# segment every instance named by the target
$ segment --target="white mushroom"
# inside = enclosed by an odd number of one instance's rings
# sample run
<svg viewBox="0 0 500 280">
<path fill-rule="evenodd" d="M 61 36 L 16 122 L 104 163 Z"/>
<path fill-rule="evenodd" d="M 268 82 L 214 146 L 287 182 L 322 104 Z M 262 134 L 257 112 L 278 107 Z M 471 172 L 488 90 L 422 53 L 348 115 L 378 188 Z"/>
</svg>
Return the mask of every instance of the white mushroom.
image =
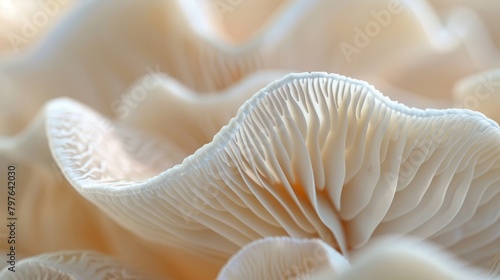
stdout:
<svg viewBox="0 0 500 280">
<path fill-rule="evenodd" d="M 390 235 L 389 243 L 408 235 L 435 242 L 459 259 L 477 266 L 488 266 L 492 275 L 499 274 L 500 228 L 498 159 L 500 134 L 498 124 L 479 113 L 466 110 L 415 110 L 389 100 L 367 83 L 342 76 L 315 72 L 291 75 L 264 87 L 284 74 L 279 70 L 340 72 L 374 82 L 384 93 L 410 105 L 425 107 L 462 107 L 478 110 L 497 121 L 497 72 L 486 72 L 459 82 L 452 97 L 451 88 L 457 79 L 498 66 L 498 50 L 477 14 L 467 9 L 452 10 L 444 26 L 427 1 L 388 1 L 257 0 L 244 2 L 221 22 L 213 15 L 221 11 L 200 8 L 202 1 L 113 0 L 83 0 L 38 46 L 20 56 L 0 62 L 0 134 L 16 134 L 34 119 L 31 125 L 15 137 L 0 137 L 0 169 L 14 162 L 20 174 L 18 182 L 19 249 L 21 279 L 43 271 L 50 278 L 92 274 L 96 268 L 84 264 L 99 258 L 99 265 L 116 264 L 102 255 L 65 250 L 95 250 L 123 263 L 119 269 L 135 264 L 155 277 L 190 279 L 213 278 L 230 256 L 235 256 L 221 272 L 222 277 L 241 272 L 247 258 L 260 260 L 259 255 L 273 254 L 292 264 L 310 253 L 310 245 L 317 245 L 330 256 L 310 277 L 328 278 L 401 277 L 391 273 L 393 261 L 400 261 L 402 269 L 447 277 L 463 266 L 412 244 L 366 249 L 376 237 Z M 282 242 L 294 245 L 283 251 L 261 247 Z M 77 262 L 65 262 L 67 255 L 74 256 Z M 0 211 L 0 219 L 6 220 L 6 211 Z M 487 87 L 487 96 L 476 89 Z M 359 10 L 355 15 L 344 11 Z M 353 263 L 349 270 L 345 260 Z M 33 256 L 56 251 L 50 255 Z"/>
<path fill-rule="evenodd" d="M 448 279 L 475 280 L 498 279 L 487 267 L 483 271 L 468 266 L 432 243 L 417 241 L 411 238 L 389 239 L 385 238 L 376 240 L 369 246 L 361 250 L 349 261 L 336 251 L 320 240 L 298 239 L 279 237 L 273 237 L 255 241 L 247 245 L 229 260 L 219 274 L 217 280 L 246 279 L 332 279 L 341 280 L 364 279 L 382 280 L 401 279 L 409 280 L 432 279 Z"/>
<path fill-rule="evenodd" d="M 24 259 L 18 262 L 12 270 L 4 269 L 0 272 L 0 278 L 6 280 L 50 279 L 64 280 L 85 279 L 99 280 L 116 279 L 145 279 L 154 279 L 135 269 L 126 266 L 106 256 L 91 252 L 67 251 L 40 255 Z"/>
<path fill-rule="evenodd" d="M 475 280 L 488 280 L 499 279 L 499 277 L 490 267 L 474 268 L 467 264 L 457 259 L 442 248 L 433 243 L 417 241 L 411 238 L 406 237 L 401 239 L 384 238 L 376 240 L 369 246 L 359 251 L 351 261 L 352 268 L 347 270 L 335 279 L 342 280 L 361 279 L 382 280 L 391 280 L 402 279 L 409 280 L 432 279 Z"/>
<path fill-rule="evenodd" d="M 349 263 L 343 256 L 321 240 L 313 239 L 296 239 L 284 237 L 271 237 L 255 241 L 247 245 L 230 259 L 218 275 L 217 280 L 248 279 L 248 280 L 269 279 L 335 279 L 342 272 L 349 269 Z"/>
<path fill-rule="evenodd" d="M 244 104 L 235 118 L 206 144 L 178 165 L 160 173 L 161 168 L 153 168 L 149 156 L 165 154 L 180 147 L 158 147 L 128 131 L 112 130 L 102 135 L 104 140 L 99 146 L 84 141 L 86 135 L 102 118 L 81 105 L 65 100 L 48 104 L 46 125 L 52 152 L 66 177 L 78 192 L 101 208 L 124 227 L 147 239 L 163 244 L 176 243 L 205 255 L 226 258 L 248 242 L 265 236 L 286 235 L 299 238 L 320 237 L 348 257 L 349 251 L 363 247 L 372 237 L 386 234 L 411 235 L 435 241 L 465 260 L 481 265 L 491 261 L 500 249 L 497 175 L 499 130 L 498 125 L 480 114 L 465 110 L 417 110 L 392 102 L 366 83 L 336 75 L 314 73 L 288 76 L 266 87 Z"/>
<path fill-rule="evenodd" d="M 16 196 L 19 215 L 17 236 L 23 241 L 17 249 L 18 258 L 27 257 L 43 253 L 64 250 L 91 250 L 110 255 L 127 264 L 134 264 L 146 270 L 152 275 L 187 278 L 214 277 L 223 262 L 194 256 L 179 246 L 163 246 L 145 241 L 141 237 L 125 230 L 82 196 L 78 194 L 64 177 L 54 159 L 47 138 L 47 116 L 54 116 L 49 103 L 38 115 L 34 122 L 20 134 L 13 138 L 0 137 L 0 167 L 5 168 L 14 162 L 18 173 L 17 184 L 23 188 Z M 156 75 L 150 78 L 156 83 L 154 87 L 145 87 L 142 80 L 138 81 L 124 98 L 123 106 L 136 106 L 119 118 L 127 125 L 112 126 L 109 120 L 90 118 L 91 126 L 85 126 L 87 130 L 81 142 L 71 141 L 68 145 L 95 147 L 104 143 L 111 144 L 106 134 L 115 134 L 119 130 L 132 137 L 120 140 L 134 142 L 142 147 L 135 152 L 142 153 L 150 148 L 151 154 L 141 154 L 140 161 L 131 164 L 136 173 L 145 172 L 142 176 L 155 175 L 182 161 L 190 152 L 194 152 L 198 146 L 210 141 L 211 133 L 215 133 L 235 115 L 239 106 L 259 89 L 283 75 L 277 72 L 261 72 L 247 77 L 233 87 L 221 92 L 206 93 L 202 98 L 169 77 Z M 170 120 L 155 122 L 155 115 L 164 111 L 164 104 L 172 106 Z M 203 116 L 194 116 L 184 122 L 175 122 L 175 115 L 198 111 Z M 135 98 L 139 91 L 146 98 L 138 103 Z M 199 270 L 189 270 L 190 262 L 196 262 Z M 0 218 L 6 220 L 7 211 L 0 211 Z M 120 172 L 127 172 L 126 165 L 120 165 Z M 5 230 L 2 226 L 0 236 L 7 236 Z M 179 145 L 183 149 L 172 150 L 173 145 Z M 115 140 L 118 150 L 124 145 Z M 139 127 L 139 131 L 132 129 L 128 126 Z M 119 152 L 113 155 L 119 159 Z M 168 153 L 159 152 L 168 149 Z M 117 151 L 114 147 L 111 152 Z"/>
<path fill-rule="evenodd" d="M 433 10 L 427 7 L 425 1 L 369 1 L 361 0 L 345 2 L 313 0 L 284 1 L 279 7 L 277 1 L 261 4 L 242 4 L 234 14 L 226 15 L 228 21 L 224 26 L 209 17 L 209 13 L 189 6 L 189 1 L 125 0 L 104 1 L 92 0 L 79 2 L 44 39 L 29 52 L 0 63 L 0 96 L 3 101 L 0 106 L 0 133 L 12 135 L 18 132 L 31 121 L 44 103 L 50 99 L 65 96 L 78 100 L 108 116 L 117 115 L 112 104 L 141 76 L 163 71 L 197 92 L 222 90 L 251 73 L 267 69 L 285 69 L 289 71 L 319 71 L 338 72 L 370 81 L 384 87 L 385 93 L 405 101 L 404 90 L 433 97 L 449 93 L 454 80 L 490 68 L 496 60 L 492 59 L 478 65 L 470 62 L 485 51 L 470 52 L 461 40 L 440 24 Z M 273 15 L 263 22 L 252 22 L 247 29 L 237 32 L 227 25 L 242 13 L 257 18 L 255 11 Z M 428 75 L 432 78 L 438 74 L 443 78 L 433 83 L 420 82 L 420 77 Z M 30 102 L 21 102 L 21 96 L 30 96 L 36 91 L 36 98 L 30 98 Z M 473 38 L 473 42 L 482 46 L 489 42 Z M 353 9 L 360 11 L 354 16 L 343 11 Z M 386 52 L 388 44 L 392 47 L 390 55 L 380 55 Z"/>
</svg>

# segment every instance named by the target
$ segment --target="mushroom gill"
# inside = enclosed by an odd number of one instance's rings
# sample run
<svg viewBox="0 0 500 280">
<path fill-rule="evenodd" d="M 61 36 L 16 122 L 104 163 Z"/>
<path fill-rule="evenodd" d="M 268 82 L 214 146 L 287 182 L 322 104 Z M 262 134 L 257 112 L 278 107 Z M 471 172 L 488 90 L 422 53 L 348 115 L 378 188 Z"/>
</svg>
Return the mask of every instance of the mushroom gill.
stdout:
<svg viewBox="0 0 500 280">
<path fill-rule="evenodd" d="M 155 75 L 146 80 L 139 80 L 123 97 L 123 114 L 113 123 L 94 114 L 82 114 L 81 105 L 63 99 L 48 103 L 39 113 L 32 124 L 16 137 L 0 137 L 0 167 L 6 168 L 10 163 L 15 163 L 19 174 L 18 183 L 20 187 L 16 197 L 20 219 L 18 236 L 21 246 L 17 249 L 18 257 L 28 257 L 49 252 L 73 250 L 93 250 L 113 257 L 127 265 L 134 264 L 154 276 L 190 279 L 216 275 L 218 267 L 223 264 L 220 260 L 202 259 L 191 254 L 176 244 L 166 247 L 143 240 L 140 234 L 130 233 L 79 194 L 75 190 L 61 172 L 53 157 L 48 138 L 47 121 L 49 117 L 59 118 L 57 114 L 62 114 L 61 122 L 67 117 L 79 118 L 85 126 L 64 124 L 61 129 L 81 134 L 82 138 L 70 140 L 63 147 L 78 147 L 89 150 L 80 154 L 69 155 L 74 159 L 89 160 L 89 173 L 102 171 L 109 167 L 106 163 L 93 161 L 94 147 L 106 144 L 105 149 L 122 164 L 111 166 L 110 174 L 119 174 L 128 181 L 132 175 L 139 179 L 146 179 L 174 166 L 205 143 L 210 141 L 214 134 L 236 114 L 238 108 L 259 89 L 284 74 L 279 72 L 267 71 L 251 75 L 224 91 L 210 93 L 200 96 L 168 76 Z M 71 114 L 53 111 L 54 104 L 70 104 Z M 156 119 L 157 114 L 165 112 L 164 104 L 171 106 L 166 115 L 167 119 Z M 201 272 L 188 269 L 190 262 L 196 262 Z M 6 219 L 7 212 L 0 211 L 0 218 Z M 179 115 L 192 116 L 179 121 Z M 0 180 L 7 180 L 6 174 L 1 173 Z M 98 179 L 106 181 L 106 173 Z M 186 112 L 197 112 L 201 115 L 186 114 Z M 1 228 L 0 234 L 3 238 L 5 229 Z"/>
<path fill-rule="evenodd" d="M 19 213 L 18 250 L 20 274 L 1 272 L 0 277 L 30 278 L 37 273 L 49 273 L 47 278 L 108 278 L 107 271 L 133 273 L 135 266 L 159 279 L 213 279 L 229 256 L 234 256 L 220 272 L 223 276 L 236 263 L 244 264 L 248 252 L 257 262 L 272 254 L 285 262 L 307 259 L 314 244 L 335 257 L 336 263 L 323 263 L 319 276 L 349 279 L 399 277 L 393 270 L 395 262 L 402 271 L 434 272 L 467 277 L 448 270 L 461 267 L 422 247 L 421 240 L 430 240 L 460 259 L 499 275 L 500 229 L 498 158 L 499 126 L 479 113 L 464 110 L 417 110 L 392 102 L 366 83 L 333 74 L 317 73 L 292 74 L 280 80 L 284 73 L 310 71 L 336 72 L 368 81 L 389 96 L 410 106 L 444 108 L 455 106 L 475 110 L 498 122 L 499 70 L 480 72 L 499 66 L 496 0 L 488 1 L 487 7 L 469 0 L 456 0 L 473 8 L 433 9 L 429 4 L 449 6 L 448 0 L 387 1 L 259 0 L 243 2 L 221 22 L 200 7 L 210 2 L 175 0 L 89 0 L 80 2 L 40 43 L 19 56 L 0 61 L 0 134 L 16 134 L 34 119 L 32 124 L 15 137 L 0 137 L 0 168 L 15 162 L 19 175 Z M 386 235 L 392 247 L 370 247 L 373 240 Z M 260 246 L 282 242 L 291 245 L 285 252 Z M 344 257 L 353 269 L 329 269 L 341 263 Z M 417 243 L 401 243 L 400 236 L 414 236 Z M 380 32 L 365 29 L 376 23 Z M 0 241 L 4 241 L 6 227 L 0 230 Z M 487 16 L 485 24 L 475 11 Z M 0 173 L 0 182 L 6 182 L 5 173 Z"/>
<path fill-rule="evenodd" d="M 213 137 L 211 142 L 201 147 L 179 164 L 160 172 L 157 162 L 168 162 L 175 146 L 155 145 L 146 138 L 139 138 L 133 129 L 121 129 L 122 124 L 109 123 L 110 129 L 98 146 L 84 140 L 91 129 L 103 121 L 103 117 L 86 107 L 69 100 L 55 100 L 47 105 L 45 122 L 51 152 L 66 178 L 80 194 L 95 204 L 119 224 L 141 237 L 156 243 L 166 245 L 176 244 L 204 256 L 224 260 L 250 242 L 268 236 L 290 236 L 296 238 L 320 238 L 348 258 L 352 252 L 364 247 L 374 237 L 387 235 L 400 236 L 409 235 L 435 242 L 458 257 L 479 266 L 491 262 L 500 250 L 498 164 L 500 131 L 498 125 L 481 114 L 467 110 L 419 110 L 393 102 L 366 83 L 334 74 L 316 73 L 290 74 L 265 87 L 242 106 L 235 117 Z M 166 102 L 165 113 L 170 110 Z"/>
<path fill-rule="evenodd" d="M 106 256 L 92 252 L 78 251 L 67 251 L 40 255 L 22 260 L 17 264 L 17 271 L 13 273 L 7 270 L 0 271 L 0 278 L 6 280 L 35 279 L 67 280 L 82 279 L 104 280 L 105 279 L 142 279 L 144 280 L 153 279 L 145 274 L 124 265 Z"/>
</svg>

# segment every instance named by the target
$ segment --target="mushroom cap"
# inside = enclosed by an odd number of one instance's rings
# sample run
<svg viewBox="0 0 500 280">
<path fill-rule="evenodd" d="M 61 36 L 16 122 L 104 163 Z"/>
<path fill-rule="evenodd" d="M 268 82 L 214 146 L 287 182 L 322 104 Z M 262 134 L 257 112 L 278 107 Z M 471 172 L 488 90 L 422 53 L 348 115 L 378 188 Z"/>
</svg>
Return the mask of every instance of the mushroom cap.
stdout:
<svg viewBox="0 0 500 280">
<path fill-rule="evenodd" d="M 321 240 L 315 239 L 297 239 L 286 237 L 269 237 L 252 242 L 247 245 L 231 258 L 220 272 L 217 278 L 219 280 L 246 279 L 252 280 L 263 279 L 332 279 L 350 267 L 349 262 L 338 252 Z"/>
<path fill-rule="evenodd" d="M 450 105 L 448 93 L 456 79 L 493 66 L 491 55 L 483 57 L 486 47 L 472 52 L 465 45 L 491 46 L 490 42 L 483 38 L 470 37 L 459 38 L 448 28 L 440 24 L 436 13 L 423 1 L 401 1 L 396 14 L 390 14 L 390 24 L 380 24 L 375 19 L 373 13 L 388 13 L 388 3 L 384 0 L 369 1 L 359 0 L 346 2 L 313 0 L 275 1 L 244 3 L 227 16 L 224 25 L 210 17 L 210 13 L 190 6 L 189 1 L 124 0 L 106 1 L 91 0 L 79 2 L 44 39 L 30 51 L 12 59 L 0 61 L 0 97 L 8 106 L 0 104 L 0 133 L 12 135 L 22 130 L 35 116 L 46 101 L 65 96 L 83 103 L 111 118 L 117 114 L 115 106 L 127 89 L 138 79 L 151 73 L 164 72 L 201 94 L 224 89 L 254 72 L 272 69 L 284 69 L 288 72 L 318 71 L 339 72 L 384 86 L 384 93 L 404 102 L 415 98 L 406 98 L 405 92 L 412 91 L 418 93 L 414 105 L 423 103 L 430 107 L 435 105 L 420 99 L 418 94 L 434 99 L 444 99 L 443 103 Z M 257 19 L 236 35 L 235 29 L 241 24 L 232 24 L 236 19 L 241 23 L 242 14 Z M 367 24 L 378 24 L 381 31 L 373 38 L 365 34 Z M 438 74 L 442 78 L 431 83 L 421 82 L 422 78 L 433 78 Z M 263 14 L 272 14 L 267 21 L 257 21 Z M 354 16 L 343 11 L 354 9 L 360 11 Z M 359 36 L 366 38 L 366 43 L 356 43 Z M 386 52 L 388 46 L 392 47 L 390 55 L 380 55 Z M 21 102 L 25 97 L 29 96 L 31 102 Z M 340 47 L 347 42 L 351 47 Z"/>
<path fill-rule="evenodd" d="M 206 255 L 226 258 L 251 241 L 267 236 L 289 236 L 299 238 L 321 238 L 345 255 L 367 244 L 371 237 L 390 234 L 411 235 L 434 241 L 466 260 L 480 265 L 489 262 L 500 250 L 497 171 L 500 133 L 498 124 L 479 113 L 460 109 L 438 110 L 419 110 L 393 102 L 366 83 L 334 74 L 316 73 L 290 74 L 261 90 L 241 107 L 237 116 L 218 132 L 210 143 L 204 145 L 177 165 L 161 172 L 161 166 L 178 147 L 158 145 L 131 130 L 109 122 L 110 129 L 102 134 L 103 143 L 95 146 L 84 138 L 103 118 L 88 108 L 68 100 L 54 101 L 47 106 L 47 130 L 52 153 L 65 176 L 78 192 L 94 203 L 124 227 L 147 239 L 164 244 L 172 242 Z"/>
<path fill-rule="evenodd" d="M 406 236 L 407 237 L 394 239 L 389 237 L 378 238 L 372 241 L 370 245 L 356 253 L 351 262 L 351 268 L 343 272 L 337 279 L 341 280 L 358 279 L 389 280 L 404 279 L 413 280 L 426 279 L 489 280 L 498 279 L 494 271 L 487 267 L 481 269 L 473 267 L 457 258 L 435 243 L 427 242 Z"/>
<path fill-rule="evenodd" d="M 497 160 L 498 125 L 482 116 L 465 110 L 414 110 L 387 100 L 368 84 L 340 76 L 321 73 L 291 75 L 266 87 L 244 105 L 232 121 L 238 107 L 255 91 L 281 74 L 260 72 L 250 77 L 252 84 L 221 90 L 262 69 L 342 71 L 380 84 L 387 94 L 425 106 L 429 100 L 415 95 L 408 98 L 406 89 L 432 96 L 445 92 L 457 78 L 497 64 L 498 52 L 476 17 L 466 9 L 453 11 L 447 26 L 441 25 L 425 1 L 404 1 L 402 14 L 393 15 L 381 34 L 353 57 L 338 51 L 338 46 L 358 35 L 357 25 L 374 22 L 373 13 L 387 7 L 387 0 L 346 2 L 313 0 L 245 2 L 221 24 L 189 6 L 189 1 L 122 0 L 117 7 L 113 1 L 84 1 L 38 47 L 14 60 L 0 62 L 0 133 L 13 133 L 22 129 L 48 99 L 63 96 L 74 98 L 51 100 L 23 133 L 10 139 L 0 138 L 0 167 L 14 160 L 26 177 L 20 180 L 22 201 L 24 218 L 20 225 L 30 225 L 31 231 L 22 231 L 23 254 L 73 247 L 94 247 L 127 259 L 137 257 L 143 263 L 165 261 L 172 267 L 184 262 L 189 253 L 164 248 L 186 248 L 202 257 L 212 256 L 217 264 L 251 242 L 267 236 L 286 235 L 296 238 L 319 238 L 350 260 L 352 253 L 365 248 L 374 237 L 392 234 L 396 237 L 411 234 L 420 239 L 431 239 L 458 256 L 477 265 L 492 263 L 495 271 L 499 250 Z M 470 97 L 477 97 L 476 87 L 484 86 L 482 78 L 473 77 L 456 86 L 456 100 L 465 108 Z M 41 223 L 31 227 L 37 217 L 50 217 L 55 228 L 77 219 L 77 226 L 64 229 L 62 237 L 50 236 L 51 230 Z M 140 93 L 151 95 L 115 120 L 106 118 L 121 112 L 117 106 Z M 493 96 L 478 103 L 477 109 L 498 121 Z M 241 33 L 242 16 L 250 16 L 260 13 Z M 157 79 L 166 82 L 144 90 L 144 82 Z M 379 55 L 390 45 L 395 49 L 390 56 Z M 353 7 L 361 10 L 355 15 L 343 13 Z M 214 268 L 204 262 L 197 267 L 201 270 Z M 440 106 L 448 107 L 450 100 L 445 95 Z M 167 71 L 172 78 L 155 74 L 160 71 Z M 156 113 L 162 112 L 165 119 L 154 120 Z M 128 94 L 122 95 L 135 80 L 136 84 Z M 199 98 L 212 93 L 224 96 Z M 30 102 L 23 102 L 23 95 L 30 95 Z M 333 31 L 339 25 L 353 27 Z M 200 21 L 188 21 L 193 15 Z M 274 12 L 268 21 L 261 20 Z M 382 60 L 385 68 L 377 69 Z"/>
<path fill-rule="evenodd" d="M 219 273 L 217 280 L 244 279 L 309 279 L 313 280 L 330 279 L 348 280 L 353 279 L 395 280 L 400 279 L 460 279 L 464 280 L 495 279 L 491 271 L 475 269 L 458 260 L 435 244 L 424 242 L 408 237 L 394 239 L 385 237 L 373 240 L 370 245 L 357 252 L 349 261 L 328 245 L 320 240 L 310 239 L 299 239 L 284 237 L 268 237 L 248 244 L 230 259 Z"/>
<path fill-rule="evenodd" d="M 118 260 L 128 264 L 132 263 L 147 270 L 149 274 L 185 278 L 215 277 L 223 261 L 194 256 L 176 244 L 167 247 L 144 240 L 138 235 L 128 231 L 112 220 L 93 204 L 78 193 L 65 178 L 54 159 L 48 142 L 46 122 L 50 106 L 44 106 L 35 119 L 22 133 L 14 137 L 0 137 L 0 166 L 6 167 L 14 162 L 18 174 L 17 183 L 23 188 L 16 194 L 17 210 L 22 218 L 18 220 L 18 227 L 26 230 L 19 230 L 17 234 L 23 245 L 17 249 L 18 258 L 31 256 L 49 252 L 71 250 L 91 250 L 113 256 Z M 155 75 L 139 81 L 130 89 L 126 100 L 131 100 L 137 106 L 113 122 L 124 130 L 140 138 L 138 143 L 154 143 L 159 146 L 182 144 L 182 149 L 164 154 L 155 155 L 156 159 L 162 159 L 148 165 L 159 173 L 182 161 L 189 153 L 210 140 L 212 136 L 235 115 L 239 106 L 259 89 L 283 75 L 279 72 L 267 71 L 248 76 L 239 83 L 221 92 L 208 93 L 202 96 L 183 86 L 169 76 Z M 72 141 L 75 145 L 83 144 L 91 146 L 97 146 L 106 141 L 103 134 L 113 132 L 114 127 L 110 126 L 111 120 L 100 119 L 86 133 L 82 143 Z M 156 119 L 157 114 L 164 114 L 164 104 L 168 104 L 173 108 L 169 112 L 173 116 L 168 120 Z M 187 112 L 197 112 L 201 114 L 180 122 L 178 116 Z M 199 270 L 189 270 L 190 262 L 196 262 Z M 0 211 L 0 218 L 6 219 L 7 211 Z M 7 173 L 0 174 L 0 179 L 7 181 Z M 0 229 L 0 236 L 8 236 L 6 230 Z M 143 100 L 137 100 L 138 93 L 144 93 Z M 150 161 L 154 158 L 148 157 L 143 161 Z M 130 102 L 122 105 L 129 106 Z M 182 127 L 182 134 L 178 127 Z"/>
</svg>

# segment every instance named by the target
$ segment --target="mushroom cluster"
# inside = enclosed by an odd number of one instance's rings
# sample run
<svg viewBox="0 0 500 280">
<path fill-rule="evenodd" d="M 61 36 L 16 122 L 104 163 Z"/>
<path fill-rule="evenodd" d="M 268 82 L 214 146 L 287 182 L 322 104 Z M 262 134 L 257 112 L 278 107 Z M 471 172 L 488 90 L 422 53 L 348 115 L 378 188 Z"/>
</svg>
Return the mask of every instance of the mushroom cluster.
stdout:
<svg viewBox="0 0 500 280">
<path fill-rule="evenodd" d="M 500 279 L 500 112 L 500 28 L 494 23 L 500 8 L 498 1 L 446 0 L 370 0 L 340 1 L 306 0 L 105 0 L 74 1 L 44 0 L 35 15 L 47 12 L 47 26 L 55 25 L 39 39 L 22 37 L 22 29 L 34 24 L 29 17 L 0 40 L 0 51 L 18 35 L 30 42 L 16 55 L 4 55 L 0 63 L 0 169 L 0 184 L 15 181 L 15 187 L 3 190 L 8 198 L 0 202 L 0 220 L 8 223 L 0 228 L 0 279 Z"/>
</svg>

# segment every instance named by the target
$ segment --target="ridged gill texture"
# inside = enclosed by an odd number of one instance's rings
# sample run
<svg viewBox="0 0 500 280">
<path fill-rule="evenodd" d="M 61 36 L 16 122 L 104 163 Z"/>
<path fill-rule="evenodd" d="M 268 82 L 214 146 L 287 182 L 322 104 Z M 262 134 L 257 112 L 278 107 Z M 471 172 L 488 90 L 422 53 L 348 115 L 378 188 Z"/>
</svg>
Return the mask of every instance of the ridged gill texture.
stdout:
<svg viewBox="0 0 500 280">
<path fill-rule="evenodd" d="M 8 181 L 8 165 L 16 168 L 16 230 L 0 226 L 0 278 L 30 279 L 41 274 L 47 279 L 86 279 L 143 278 L 126 276 L 136 267 L 156 279 L 186 279 L 249 278 L 288 277 L 286 267 L 310 258 L 312 245 L 339 257 L 332 263 L 316 262 L 322 269 L 292 275 L 313 279 L 407 279 L 408 274 L 425 279 L 445 278 L 486 279 L 500 275 L 499 145 L 500 101 L 500 1 L 496 0 L 104 0 L 0 0 L 0 185 Z M 10 275 L 8 270 L 9 251 L 16 251 L 18 271 Z M 0 220 L 7 221 L 7 200 L 0 194 Z M 488 275 L 468 275 L 470 262 Z M 428 240 L 440 245 L 437 250 L 426 250 Z M 16 234 L 16 250 L 9 247 L 12 233 Z M 458 108 L 445 110 L 418 110 L 406 106 L 424 108 Z M 372 248 L 379 238 L 385 237 L 389 242 Z M 20 53 L 7 57 L 6 47 Z M 307 71 L 339 73 L 365 82 L 338 75 Z M 453 255 L 450 259 L 438 253 L 444 250 Z M 449 261 L 453 257 L 467 262 L 463 264 Z M 415 237 L 409 244 L 401 239 Z"/>
<path fill-rule="evenodd" d="M 333 74 L 313 73 L 289 75 L 263 89 L 241 107 L 236 117 L 207 144 L 179 164 L 163 172 L 161 166 L 170 164 L 169 153 L 178 152 L 180 147 L 160 145 L 118 125 L 107 123 L 108 129 L 99 146 L 85 140 L 94 126 L 107 121 L 87 108 L 69 100 L 58 100 L 48 104 L 46 118 L 47 131 L 52 152 L 67 179 L 82 195 L 97 205 L 123 226 L 143 237 L 163 244 L 173 242 L 205 254 L 226 258 L 251 241 L 267 236 L 287 235 L 298 238 L 321 238 L 348 257 L 350 251 L 363 247 L 372 237 L 386 234 L 411 235 L 432 240 L 464 259 L 480 265 L 490 262 L 500 250 L 498 167 L 500 131 L 497 124 L 478 113 L 466 110 L 417 110 L 391 101 L 366 83 Z"/>
<path fill-rule="evenodd" d="M 32 279 L 63 280 L 92 279 L 100 279 L 104 280 L 119 279 L 142 279 L 146 280 L 151 279 L 146 275 L 136 271 L 106 256 L 91 252 L 75 251 L 50 253 L 24 259 L 18 263 L 15 272 L 4 270 L 0 271 L 0 278 L 6 280 L 28 280 Z"/>
</svg>

